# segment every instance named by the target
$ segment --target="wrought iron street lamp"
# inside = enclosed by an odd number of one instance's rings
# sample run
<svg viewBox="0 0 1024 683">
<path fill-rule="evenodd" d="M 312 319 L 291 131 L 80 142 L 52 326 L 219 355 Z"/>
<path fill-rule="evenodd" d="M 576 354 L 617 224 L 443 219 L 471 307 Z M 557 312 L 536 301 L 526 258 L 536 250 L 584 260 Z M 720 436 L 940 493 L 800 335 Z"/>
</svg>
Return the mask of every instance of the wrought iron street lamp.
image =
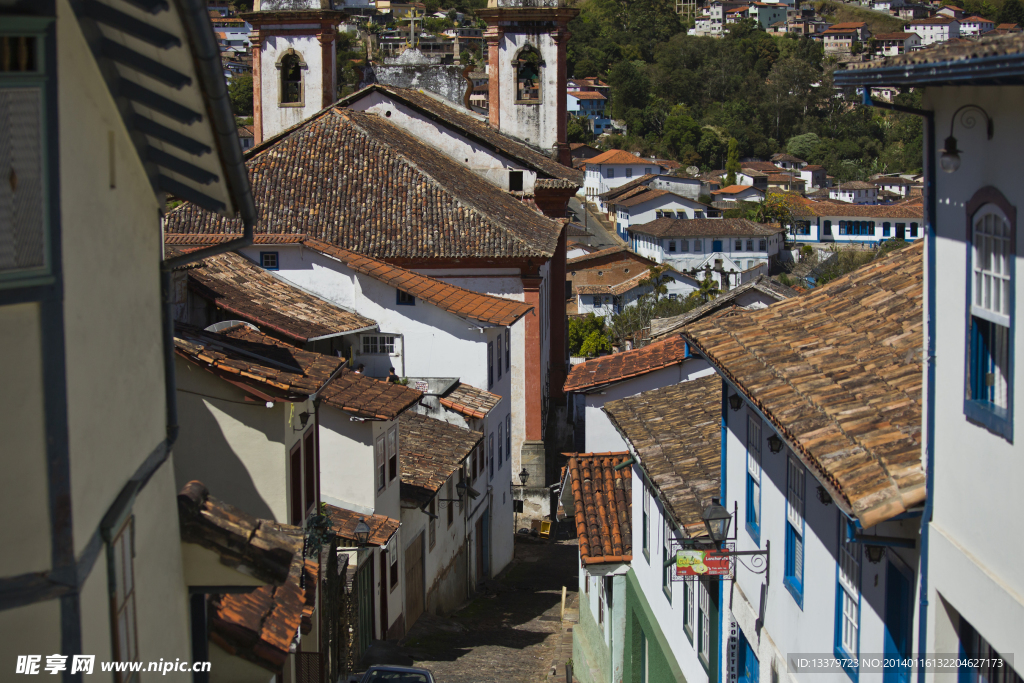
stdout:
<svg viewBox="0 0 1024 683">
<path fill-rule="evenodd" d="M 716 545 L 720 547 L 721 543 L 728 537 L 728 532 L 732 517 L 725 507 L 720 504 L 718 499 L 712 499 L 712 504 L 703 511 L 702 518 L 707 529 L 709 535 Z"/>
<path fill-rule="evenodd" d="M 781 449 L 783 445 L 783 441 L 778 435 L 773 433 L 768 439 L 769 447 L 772 453 L 778 453 Z"/>
<path fill-rule="evenodd" d="M 953 136 L 953 132 L 957 117 L 963 110 L 964 112 L 961 118 L 961 124 L 964 128 L 971 129 L 978 123 L 975 118 L 969 115 L 971 110 L 975 110 L 985 117 L 986 125 L 987 139 L 991 140 L 994 133 L 993 121 L 984 109 L 974 104 L 968 104 L 962 106 L 955 111 L 951 118 L 950 135 L 945 139 L 939 162 L 942 170 L 948 173 L 954 173 L 960 166 L 960 156 L 961 150 L 957 146 L 957 139 Z"/>
<path fill-rule="evenodd" d="M 371 531 L 369 526 L 366 522 L 365 518 L 361 518 L 360 522 L 356 526 L 354 531 L 357 542 L 359 546 L 364 546 L 366 545 Z"/>
<path fill-rule="evenodd" d="M 738 393 L 730 395 L 728 400 L 731 407 L 733 411 L 738 411 L 743 403 L 743 399 Z"/>
</svg>

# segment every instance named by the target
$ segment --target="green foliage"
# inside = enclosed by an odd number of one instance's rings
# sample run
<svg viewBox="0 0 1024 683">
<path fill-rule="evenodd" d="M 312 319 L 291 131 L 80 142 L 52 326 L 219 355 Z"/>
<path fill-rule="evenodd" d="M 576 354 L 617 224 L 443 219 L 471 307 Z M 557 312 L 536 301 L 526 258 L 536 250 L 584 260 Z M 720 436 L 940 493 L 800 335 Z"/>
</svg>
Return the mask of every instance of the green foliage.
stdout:
<svg viewBox="0 0 1024 683">
<path fill-rule="evenodd" d="M 593 330 L 587 337 L 581 345 L 577 355 L 589 358 L 597 357 L 601 352 L 607 352 L 612 350 L 611 344 L 604 332 Z"/>
<path fill-rule="evenodd" d="M 716 298 L 720 293 L 718 283 L 711 278 L 709 273 L 702 282 L 701 280 L 699 289 L 694 293 L 701 303 L 706 303 Z"/>
<path fill-rule="evenodd" d="M 734 186 L 737 182 L 737 173 L 741 170 L 739 160 L 738 141 L 734 138 L 729 139 L 728 154 L 725 170 L 728 172 L 725 178 L 725 186 Z"/>
<path fill-rule="evenodd" d="M 253 116 L 253 80 L 251 74 L 235 75 L 229 82 L 228 89 L 232 110 L 235 116 Z"/>
<path fill-rule="evenodd" d="M 793 282 L 786 273 L 781 273 L 777 278 L 779 283 L 785 286 L 792 286 Z"/>
<path fill-rule="evenodd" d="M 1004 1 L 998 12 L 996 21 L 999 23 L 1014 23 L 1020 25 L 1024 25 L 1024 5 L 1018 0 L 1004 0 Z"/>
<path fill-rule="evenodd" d="M 317 514 L 307 517 L 305 528 L 306 534 L 306 556 L 310 558 L 318 558 L 322 548 L 329 544 L 335 533 L 326 510 L 326 503 L 320 503 Z"/>
<path fill-rule="evenodd" d="M 594 140 L 594 136 L 587 118 L 582 116 L 569 115 L 567 125 L 567 135 L 569 143 L 588 143 Z"/>
<path fill-rule="evenodd" d="M 605 331 L 605 321 L 603 317 L 596 316 L 594 313 L 590 313 L 583 317 L 570 318 L 568 326 L 569 344 L 570 355 L 576 356 L 580 355 L 581 348 L 586 341 L 591 338 L 594 332 L 604 335 Z"/>
<path fill-rule="evenodd" d="M 611 84 L 609 114 L 626 122 L 629 133 L 606 144 L 644 155 L 655 155 L 708 170 L 725 168 L 731 139 L 736 141 L 737 157 L 767 157 L 783 148 L 811 163 L 823 165 L 828 173 L 842 180 L 864 179 L 874 172 L 914 172 L 921 168 L 920 121 L 909 115 L 855 106 L 832 88 L 831 61 L 825 59 L 822 43 L 793 35 L 771 37 L 752 20 L 735 23 L 722 38 L 687 36 L 670 0 L 582 0 L 580 15 L 571 22 L 567 69 L 574 77 L 601 76 Z M 874 34 L 901 29 L 900 19 L 838 3 L 827 3 L 824 10 L 838 19 L 867 21 Z M 920 99 L 920 92 L 899 97 Z"/>
<path fill-rule="evenodd" d="M 454 22 L 447 18 L 428 17 L 423 22 L 423 26 L 426 31 L 433 34 L 440 34 L 449 29 L 454 28 Z M 436 8 L 433 12 L 437 12 Z"/>
<path fill-rule="evenodd" d="M 813 247 L 805 244 L 801 248 L 800 253 L 804 256 L 810 256 L 814 251 Z"/>
</svg>

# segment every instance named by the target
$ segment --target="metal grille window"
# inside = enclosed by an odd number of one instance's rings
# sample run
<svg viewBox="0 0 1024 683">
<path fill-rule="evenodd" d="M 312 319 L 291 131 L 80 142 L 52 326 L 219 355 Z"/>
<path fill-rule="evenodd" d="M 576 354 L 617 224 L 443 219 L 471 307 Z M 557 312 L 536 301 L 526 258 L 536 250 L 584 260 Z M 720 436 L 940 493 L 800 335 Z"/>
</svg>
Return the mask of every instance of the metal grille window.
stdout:
<svg viewBox="0 0 1024 683">
<path fill-rule="evenodd" d="M 836 645 L 847 655 L 853 657 L 858 656 L 859 646 L 860 568 L 861 546 L 848 540 L 847 522 L 840 520 L 837 590 L 837 619 Z"/>
<path fill-rule="evenodd" d="M 112 618 L 114 634 L 114 651 L 119 662 L 130 662 L 139 660 L 138 654 L 133 562 L 135 553 L 134 546 L 134 518 L 130 518 L 110 543 L 108 550 L 113 576 L 111 602 Z M 137 672 L 120 672 L 115 674 L 117 683 L 127 683 L 138 680 Z"/>
<path fill-rule="evenodd" d="M 24 275 L 31 271 L 45 268 L 45 198 L 42 129 L 43 101 L 42 89 L 37 87 L 0 88 L 0 275 Z M 19 70 L 21 48 L 17 46 L 13 61 L 9 52 L 7 67 L 1 71 Z M 5 41 L 20 40 L 9 36 Z"/>
<path fill-rule="evenodd" d="M 390 354 L 395 354 L 395 335 L 367 335 L 362 337 L 362 353 L 371 355 Z"/>
<path fill-rule="evenodd" d="M 969 370 L 969 386 L 971 399 L 1004 411 L 1009 407 L 1010 347 L 1012 284 L 1011 262 L 1013 255 L 1012 232 L 1011 225 L 1004 215 L 994 207 L 984 207 L 976 216 L 973 227 L 972 244 L 971 352 Z"/>
</svg>

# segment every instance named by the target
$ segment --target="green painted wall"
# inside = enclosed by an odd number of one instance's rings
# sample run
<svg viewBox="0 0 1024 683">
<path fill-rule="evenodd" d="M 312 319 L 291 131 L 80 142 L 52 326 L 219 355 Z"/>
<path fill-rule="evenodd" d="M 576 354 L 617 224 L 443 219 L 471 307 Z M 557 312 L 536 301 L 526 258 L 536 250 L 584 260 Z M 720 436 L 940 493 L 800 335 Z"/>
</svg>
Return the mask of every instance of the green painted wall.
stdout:
<svg viewBox="0 0 1024 683">
<path fill-rule="evenodd" d="M 609 683 L 611 667 L 611 652 L 605 641 L 600 627 L 597 623 L 597 615 L 591 610 L 590 595 L 581 591 L 580 596 L 579 621 L 573 629 L 573 652 L 574 676 L 582 683 Z"/>
<path fill-rule="evenodd" d="M 642 647 L 641 630 L 648 640 L 648 675 L 647 680 L 651 683 L 660 683 L 673 681 L 685 683 L 685 679 L 679 666 L 672 655 L 666 636 L 655 619 L 649 604 L 643 594 L 632 568 L 626 576 L 626 645 L 623 667 L 623 683 L 641 683 Z"/>
</svg>

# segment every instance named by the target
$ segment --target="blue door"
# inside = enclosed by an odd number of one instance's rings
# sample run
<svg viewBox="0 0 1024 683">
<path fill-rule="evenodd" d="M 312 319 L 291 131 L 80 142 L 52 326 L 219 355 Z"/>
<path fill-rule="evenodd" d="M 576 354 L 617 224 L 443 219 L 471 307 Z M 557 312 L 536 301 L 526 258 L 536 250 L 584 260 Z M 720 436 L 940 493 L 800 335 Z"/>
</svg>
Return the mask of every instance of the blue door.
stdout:
<svg viewBox="0 0 1024 683">
<path fill-rule="evenodd" d="M 759 663 L 754 652 L 741 629 L 740 634 L 738 671 L 739 669 L 739 683 L 758 683 L 759 677 Z"/>
<path fill-rule="evenodd" d="M 911 579 L 891 560 L 887 563 L 885 613 L 885 658 L 908 659 L 911 655 L 911 632 L 913 616 L 912 591 Z M 883 683 L 910 683 L 910 667 L 886 667 L 883 676 Z"/>
<path fill-rule="evenodd" d="M 714 240 L 713 243 L 713 251 L 716 252 L 721 252 L 723 249 L 722 244 L 723 246 L 723 244 L 722 240 Z"/>
</svg>

